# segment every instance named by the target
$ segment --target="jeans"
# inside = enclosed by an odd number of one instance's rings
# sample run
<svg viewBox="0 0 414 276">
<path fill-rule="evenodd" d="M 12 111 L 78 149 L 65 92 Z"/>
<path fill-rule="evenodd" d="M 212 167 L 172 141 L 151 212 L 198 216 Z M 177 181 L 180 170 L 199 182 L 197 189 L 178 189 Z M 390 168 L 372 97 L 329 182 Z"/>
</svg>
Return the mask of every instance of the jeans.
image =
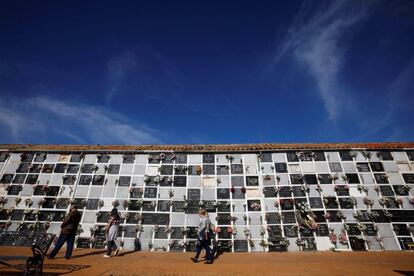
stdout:
<svg viewBox="0 0 414 276">
<path fill-rule="evenodd" d="M 117 249 L 117 247 L 115 243 L 115 241 L 111 240 L 109 242 L 108 240 L 107 249 L 107 255 L 110 256 L 112 252 L 112 251 Z"/>
<path fill-rule="evenodd" d="M 213 256 L 212 254 L 213 254 L 211 249 L 209 245 L 210 244 L 210 240 L 204 240 L 206 239 L 200 240 L 200 238 L 197 242 L 195 251 L 196 253 L 195 257 L 197 260 L 203 248 L 205 250 L 206 254 L 206 260 L 212 260 Z"/>
<path fill-rule="evenodd" d="M 63 234 L 61 233 L 56 243 L 54 248 L 49 255 L 50 258 L 54 258 L 55 256 L 64 244 L 66 241 L 67 247 L 65 257 L 66 258 L 70 258 L 72 254 L 73 248 L 74 247 L 75 235 L 69 235 Z"/>
</svg>

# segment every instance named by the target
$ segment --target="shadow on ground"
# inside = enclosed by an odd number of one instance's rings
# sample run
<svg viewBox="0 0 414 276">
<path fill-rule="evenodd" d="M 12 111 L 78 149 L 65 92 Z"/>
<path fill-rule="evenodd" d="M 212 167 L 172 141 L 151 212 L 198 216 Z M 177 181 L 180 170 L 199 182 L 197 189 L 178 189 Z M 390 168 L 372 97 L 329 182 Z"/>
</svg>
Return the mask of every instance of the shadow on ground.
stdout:
<svg viewBox="0 0 414 276">
<path fill-rule="evenodd" d="M 67 274 L 84 269 L 91 267 L 88 265 L 63 264 L 44 264 L 43 267 L 43 274 L 41 275 L 62 275 Z M 24 272 L 25 266 L 24 264 L 20 264 L 18 265 L 13 265 L 12 267 L 8 267 L 3 269 L 0 269 L 0 275 L 24 275 Z M 11 268 L 16 268 L 14 269 L 19 270 L 21 271 L 17 271 L 9 270 Z M 57 270 L 55 271 L 49 271 L 51 270 Z"/>
<path fill-rule="evenodd" d="M 414 276 L 414 271 L 409 271 L 397 270 L 393 270 L 393 271 L 402 275 L 409 276 Z"/>
</svg>

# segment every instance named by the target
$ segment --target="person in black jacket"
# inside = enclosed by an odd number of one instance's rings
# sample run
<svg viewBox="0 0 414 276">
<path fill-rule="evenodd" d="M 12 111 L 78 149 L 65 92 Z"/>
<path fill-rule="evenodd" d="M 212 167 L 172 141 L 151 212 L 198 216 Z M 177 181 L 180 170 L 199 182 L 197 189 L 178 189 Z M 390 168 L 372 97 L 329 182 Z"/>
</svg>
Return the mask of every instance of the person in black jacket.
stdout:
<svg viewBox="0 0 414 276">
<path fill-rule="evenodd" d="M 58 252 L 66 241 L 67 247 L 65 257 L 67 260 L 71 257 L 78 226 L 81 219 L 81 215 L 77 208 L 76 204 L 72 204 L 69 212 L 62 222 L 61 227 L 61 232 L 57 241 L 54 248 L 48 256 L 49 259 L 53 259 Z"/>
</svg>

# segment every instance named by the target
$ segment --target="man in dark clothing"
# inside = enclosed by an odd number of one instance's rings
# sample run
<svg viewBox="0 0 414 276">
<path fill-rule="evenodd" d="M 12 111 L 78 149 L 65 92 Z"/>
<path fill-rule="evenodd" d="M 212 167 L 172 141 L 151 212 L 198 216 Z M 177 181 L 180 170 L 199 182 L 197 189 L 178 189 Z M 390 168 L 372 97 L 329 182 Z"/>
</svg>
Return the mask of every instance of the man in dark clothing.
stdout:
<svg viewBox="0 0 414 276">
<path fill-rule="evenodd" d="M 73 204 L 70 208 L 68 215 L 64 219 L 61 225 L 61 232 L 57 241 L 54 248 L 48 256 L 49 259 L 53 259 L 58 252 L 66 241 L 67 247 L 65 257 L 67 260 L 71 257 L 78 226 L 81 219 L 81 214 L 77 211 L 77 206 Z"/>
</svg>

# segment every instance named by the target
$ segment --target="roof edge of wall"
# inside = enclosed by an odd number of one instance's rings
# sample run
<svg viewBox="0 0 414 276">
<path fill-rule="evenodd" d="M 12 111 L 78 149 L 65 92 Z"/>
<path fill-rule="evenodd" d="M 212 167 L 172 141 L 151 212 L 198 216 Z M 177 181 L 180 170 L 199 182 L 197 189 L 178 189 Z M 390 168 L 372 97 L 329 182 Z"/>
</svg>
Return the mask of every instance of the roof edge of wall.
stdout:
<svg viewBox="0 0 414 276">
<path fill-rule="evenodd" d="M 298 150 L 337 150 L 346 149 L 387 150 L 399 150 L 414 149 L 414 142 L 369 142 L 367 143 L 268 143 L 246 144 L 187 144 L 165 145 L 79 145 L 23 144 L 0 144 L 0 151 L 9 151 L 18 152 L 35 151 L 58 152 L 170 152 L 258 152 L 275 151 Z"/>
</svg>

